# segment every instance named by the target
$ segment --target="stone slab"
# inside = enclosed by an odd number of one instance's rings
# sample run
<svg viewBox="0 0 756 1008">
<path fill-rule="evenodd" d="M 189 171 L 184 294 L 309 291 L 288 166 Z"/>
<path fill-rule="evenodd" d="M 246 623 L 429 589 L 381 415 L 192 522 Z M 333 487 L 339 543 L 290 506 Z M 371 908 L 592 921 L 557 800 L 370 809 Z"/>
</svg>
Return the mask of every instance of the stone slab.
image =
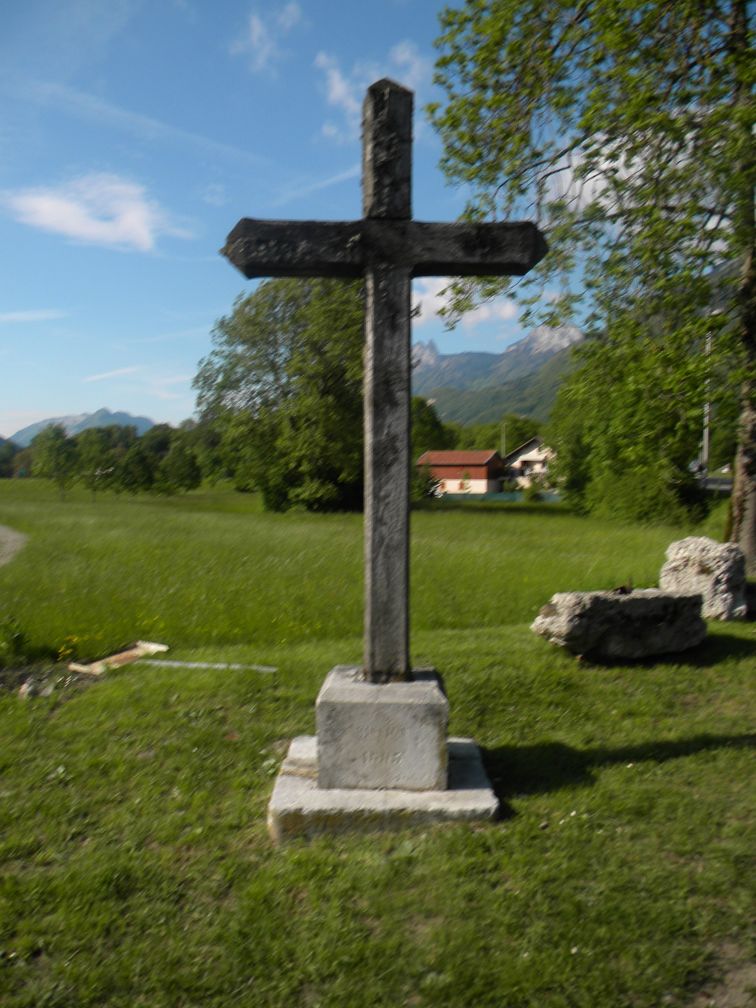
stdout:
<svg viewBox="0 0 756 1008">
<path fill-rule="evenodd" d="M 666 592 L 655 589 L 642 589 L 629 592 L 609 591 L 556 593 L 541 610 L 531 626 L 532 631 L 553 643 L 575 653 L 602 659 L 637 659 L 662 654 L 680 652 L 696 646 L 706 638 L 707 626 L 701 615 L 701 595 Z"/>
<path fill-rule="evenodd" d="M 391 789 L 415 791 L 442 791 L 447 785 L 447 744 L 448 703 L 438 676 L 433 669 L 414 670 L 411 682 L 374 683 L 366 681 L 357 666 L 336 666 L 328 673 L 317 699 L 316 712 L 318 747 L 318 784 L 321 789 Z"/>
<path fill-rule="evenodd" d="M 276 782 L 268 808 L 268 830 L 274 842 L 279 843 L 292 838 L 309 838 L 319 835 L 356 831 L 369 832 L 397 829 L 412 825 L 449 821 L 477 822 L 494 820 L 498 810 L 498 802 L 486 774 L 477 745 L 470 739 L 448 738 L 448 787 L 444 790 L 413 791 L 356 789 L 324 789 L 317 786 L 318 739 L 314 736 L 300 736 L 293 740 Z"/>
</svg>

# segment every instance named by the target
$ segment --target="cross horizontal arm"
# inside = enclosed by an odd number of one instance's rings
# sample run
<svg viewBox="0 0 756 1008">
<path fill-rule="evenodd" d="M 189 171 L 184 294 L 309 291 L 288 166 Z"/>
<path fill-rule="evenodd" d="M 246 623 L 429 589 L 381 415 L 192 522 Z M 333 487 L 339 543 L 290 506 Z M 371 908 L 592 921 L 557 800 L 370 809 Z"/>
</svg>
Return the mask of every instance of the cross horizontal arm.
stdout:
<svg viewBox="0 0 756 1008">
<path fill-rule="evenodd" d="M 350 278 L 362 276 L 367 268 L 378 265 L 407 269 L 412 276 L 497 276 L 526 274 L 545 254 L 548 248 L 540 231 L 531 222 L 477 223 L 426 223 L 417 221 L 361 220 L 352 222 L 268 221 L 244 218 L 231 231 L 222 252 L 246 277 L 305 277 L 320 276 Z"/>
</svg>

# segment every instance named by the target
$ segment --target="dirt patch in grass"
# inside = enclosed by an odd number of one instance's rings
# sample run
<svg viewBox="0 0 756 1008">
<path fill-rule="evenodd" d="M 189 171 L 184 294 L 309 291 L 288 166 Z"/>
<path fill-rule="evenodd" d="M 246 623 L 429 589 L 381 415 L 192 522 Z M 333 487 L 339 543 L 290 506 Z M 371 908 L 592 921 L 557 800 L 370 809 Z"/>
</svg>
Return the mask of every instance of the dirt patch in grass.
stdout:
<svg viewBox="0 0 756 1008">
<path fill-rule="evenodd" d="M 736 945 L 727 942 L 721 949 L 717 957 L 719 964 L 719 979 L 706 985 L 689 1003 L 688 1008 L 752 1008 L 756 994 L 756 964 Z"/>
<path fill-rule="evenodd" d="M 0 525 L 0 566 L 10 561 L 23 547 L 26 544 L 27 538 L 24 534 L 18 532 L 6 526 Z"/>
</svg>

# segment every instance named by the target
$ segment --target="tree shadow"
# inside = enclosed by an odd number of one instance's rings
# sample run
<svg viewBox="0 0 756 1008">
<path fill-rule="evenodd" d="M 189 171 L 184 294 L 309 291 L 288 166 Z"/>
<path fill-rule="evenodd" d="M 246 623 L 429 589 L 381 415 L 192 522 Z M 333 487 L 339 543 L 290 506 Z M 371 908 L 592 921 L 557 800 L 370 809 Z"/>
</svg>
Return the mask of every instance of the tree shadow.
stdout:
<svg viewBox="0 0 756 1008">
<path fill-rule="evenodd" d="M 713 749 L 728 748 L 742 749 L 756 746 L 756 734 L 728 735 L 713 735 L 703 734 L 687 739 L 650 742 L 613 748 L 603 746 L 579 749 L 557 742 L 542 743 L 530 746 L 503 746 L 482 750 L 483 761 L 494 791 L 500 803 L 500 818 L 507 818 L 515 814 L 507 800 L 514 796 L 546 793 L 566 787 L 588 786 L 595 782 L 594 771 L 602 767 L 647 761 L 660 763 Z"/>
</svg>

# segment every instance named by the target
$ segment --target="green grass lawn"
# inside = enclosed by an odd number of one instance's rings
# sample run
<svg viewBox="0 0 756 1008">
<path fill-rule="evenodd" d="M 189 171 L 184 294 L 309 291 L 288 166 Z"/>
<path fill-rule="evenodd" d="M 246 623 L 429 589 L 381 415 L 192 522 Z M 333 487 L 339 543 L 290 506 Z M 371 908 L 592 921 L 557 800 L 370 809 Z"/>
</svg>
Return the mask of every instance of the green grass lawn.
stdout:
<svg viewBox="0 0 756 1008">
<path fill-rule="evenodd" d="M 56 650 L 76 636 L 80 657 L 95 657 L 139 637 L 166 641 L 176 658 L 265 664 L 276 673 L 127 666 L 85 689 L 69 686 L 27 701 L 0 691 L 0 1004 L 8 1008 L 433 1005 L 574 1008 L 746 1005 L 753 945 L 753 815 L 752 730 L 756 645 L 753 624 L 711 624 L 709 641 L 683 658 L 605 668 L 569 657 L 530 634 L 528 623 L 554 590 L 654 584 L 667 542 L 691 530 L 630 528 L 578 518 L 557 508 L 443 509 L 413 514 L 413 658 L 442 671 L 451 703 L 451 733 L 472 736 L 481 744 L 502 805 L 502 820 L 485 826 L 447 825 L 386 835 L 334 837 L 272 849 L 265 830 L 265 806 L 289 738 L 314 731 L 314 698 L 330 666 L 359 659 L 361 624 L 361 518 L 349 515 L 262 515 L 255 499 L 218 489 L 177 499 L 58 499 L 44 484 L 0 481 L 0 521 L 29 534 L 26 550 L 0 572 L 0 608 L 15 616 L 35 647 Z"/>
</svg>

